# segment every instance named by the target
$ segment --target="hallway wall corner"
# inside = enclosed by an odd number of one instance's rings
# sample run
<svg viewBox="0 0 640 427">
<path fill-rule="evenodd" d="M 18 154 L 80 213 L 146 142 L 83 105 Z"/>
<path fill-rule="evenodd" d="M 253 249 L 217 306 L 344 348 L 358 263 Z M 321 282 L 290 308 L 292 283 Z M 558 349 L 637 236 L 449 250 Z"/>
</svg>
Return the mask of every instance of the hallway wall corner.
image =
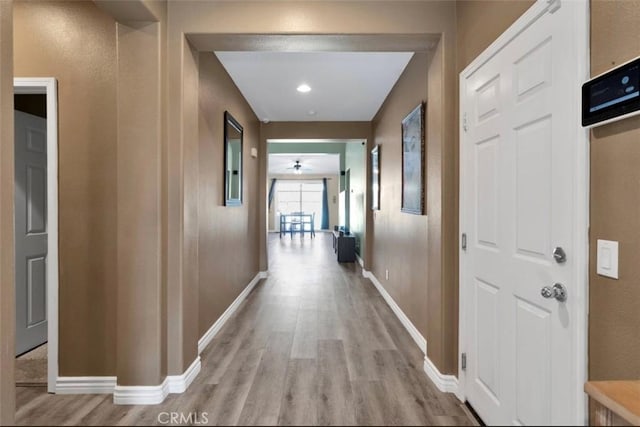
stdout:
<svg viewBox="0 0 640 427">
<path fill-rule="evenodd" d="M 14 295 L 14 240 L 13 221 L 14 207 L 13 198 L 14 166 L 13 83 L 13 1 L 0 1 L 0 240 L 2 244 L 0 248 L 0 373 L 0 425 L 10 425 L 14 424 L 15 404 L 14 363 L 15 358 L 14 343 L 15 318 Z"/>
</svg>

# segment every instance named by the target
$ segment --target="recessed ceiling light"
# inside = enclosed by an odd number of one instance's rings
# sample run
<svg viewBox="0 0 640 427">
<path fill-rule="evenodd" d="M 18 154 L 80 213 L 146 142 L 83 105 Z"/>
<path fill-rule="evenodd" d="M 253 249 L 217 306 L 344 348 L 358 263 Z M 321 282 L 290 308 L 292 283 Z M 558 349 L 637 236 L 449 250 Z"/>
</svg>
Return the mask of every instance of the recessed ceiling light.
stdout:
<svg viewBox="0 0 640 427">
<path fill-rule="evenodd" d="M 309 115 L 311 116 L 316 115 L 316 111 L 314 110 L 309 110 L 308 112 L 308 116 Z"/>
<path fill-rule="evenodd" d="M 311 91 L 311 87 L 309 85 L 305 84 L 302 84 L 297 87 L 297 91 L 301 92 L 302 93 L 306 93 Z"/>
</svg>

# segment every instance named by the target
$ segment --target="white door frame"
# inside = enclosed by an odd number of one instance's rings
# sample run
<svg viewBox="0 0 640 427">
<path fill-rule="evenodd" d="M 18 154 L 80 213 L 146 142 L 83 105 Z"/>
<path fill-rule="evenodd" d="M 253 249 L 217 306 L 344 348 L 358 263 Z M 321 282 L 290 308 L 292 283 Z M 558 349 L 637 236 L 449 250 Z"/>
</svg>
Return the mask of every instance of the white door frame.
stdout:
<svg viewBox="0 0 640 427">
<path fill-rule="evenodd" d="M 47 290 L 48 352 L 47 356 L 48 364 L 48 392 L 55 393 L 58 374 L 58 293 L 59 271 L 58 240 L 58 124 L 57 83 L 55 78 L 14 78 L 14 94 L 46 94 L 47 121 L 47 225 L 48 237 L 46 270 Z"/>
<path fill-rule="evenodd" d="M 576 355 L 584 355 L 576 359 L 575 376 L 578 382 L 575 386 L 575 401 L 574 418 L 576 425 L 584 425 L 588 422 L 587 399 L 582 387 L 587 380 L 588 354 L 587 336 L 588 330 L 588 272 L 589 250 L 588 230 L 589 224 L 589 142 L 588 131 L 581 126 L 581 84 L 590 78 L 589 25 L 589 4 L 587 0 L 569 0 L 573 3 L 580 2 L 579 12 L 574 16 L 577 30 L 575 51 L 566 53 L 572 56 L 579 71 L 574 88 L 574 99 L 570 114 L 573 119 L 574 127 L 575 149 L 574 204 L 576 208 L 573 234 L 574 238 L 576 291 L 570 296 L 575 302 L 576 306 L 573 322 L 577 326 L 573 344 Z M 554 13 L 565 0 L 538 0 L 524 14 L 466 68 L 460 74 L 460 99 L 459 158 L 460 162 L 459 215 L 460 233 L 464 233 L 467 226 L 465 222 L 466 212 L 472 206 L 466 206 L 465 169 L 463 163 L 465 148 L 464 114 L 467 109 L 463 95 L 465 79 L 496 55 L 517 36 L 536 22 L 539 18 L 547 13 Z M 458 363 L 459 381 L 457 395 L 462 401 L 466 400 L 465 386 L 466 375 L 462 368 L 462 353 L 466 352 L 466 317 L 467 302 L 464 290 L 465 276 L 465 252 L 460 247 L 459 258 L 459 345 Z"/>
</svg>

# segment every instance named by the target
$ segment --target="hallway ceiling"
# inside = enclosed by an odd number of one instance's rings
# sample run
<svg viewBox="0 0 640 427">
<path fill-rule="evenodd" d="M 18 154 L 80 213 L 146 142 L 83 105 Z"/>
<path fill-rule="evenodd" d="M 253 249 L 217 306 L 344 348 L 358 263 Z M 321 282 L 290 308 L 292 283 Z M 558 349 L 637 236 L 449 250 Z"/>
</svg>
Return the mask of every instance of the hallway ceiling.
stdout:
<svg viewBox="0 0 640 427">
<path fill-rule="evenodd" d="M 214 52 L 260 120 L 277 121 L 371 121 L 413 55 L 411 52 Z M 302 84 L 308 84 L 312 90 L 307 93 L 300 93 L 295 89 Z"/>
<path fill-rule="evenodd" d="M 269 175 L 280 174 L 287 174 L 296 175 L 292 167 L 298 159 L 302 167 L 300 175 L 336 175 L 340 173 L 340 154 L 291 154 L 271 153 L 269 156 L 269 167 L 268 171 Z"/>
</svg>

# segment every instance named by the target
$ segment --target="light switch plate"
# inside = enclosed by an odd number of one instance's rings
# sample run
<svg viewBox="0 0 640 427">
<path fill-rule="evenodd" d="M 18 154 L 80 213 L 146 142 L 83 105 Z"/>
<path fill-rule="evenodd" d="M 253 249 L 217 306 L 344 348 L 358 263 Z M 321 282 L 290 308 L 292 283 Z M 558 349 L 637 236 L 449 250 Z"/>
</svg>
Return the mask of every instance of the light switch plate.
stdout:
<svg viewBox="0 0 640 427">
<path fill-rule="evenodd" d="M 615 241 L 601 240 L 597 240 L 597 274 L 603 276 L 609 277 L 614 279 L 618 279 L 618 254 L 619 242 Z"/>
<path fill-rule="evenodd" d="M 252 147 L 250 151 L 251 157 L 256 158 L 258 157 L 258 152 L 257 148 L 253 147 Z"/>
</svg>

